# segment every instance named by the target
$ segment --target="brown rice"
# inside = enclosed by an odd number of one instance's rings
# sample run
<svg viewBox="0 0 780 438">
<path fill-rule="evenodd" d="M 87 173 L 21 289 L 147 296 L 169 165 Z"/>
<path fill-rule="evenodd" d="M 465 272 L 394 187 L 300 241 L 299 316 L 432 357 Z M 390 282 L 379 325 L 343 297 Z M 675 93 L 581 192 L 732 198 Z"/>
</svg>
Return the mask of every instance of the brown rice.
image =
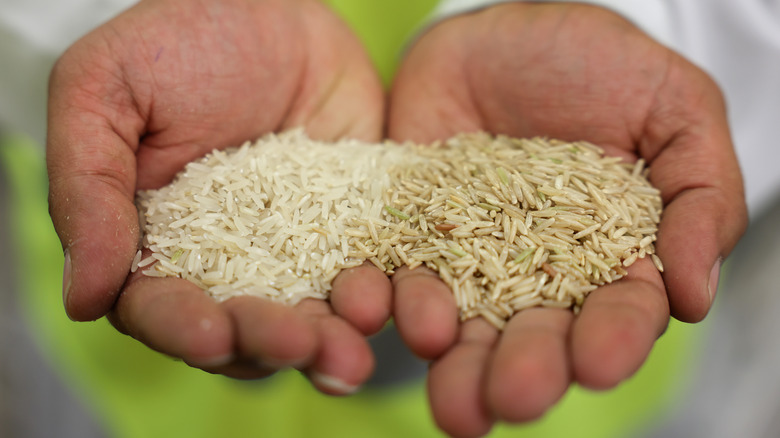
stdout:
<svg viewBox="0 0 780 438">
<path fill-rule="evenodd" d="M 464 134 L 435 145 L 368 144 L 352 140 L 331 144 L 313 141 L 300 130 L 265 137 L 256 142 L 211 154 L 188 165 L 168 187 L 138 193 L 137 202 L 144 232 L 144 246 L 152 251 L 150 258 L 134 260 L 133 269 L 144 268 L 145 275 L 182 277 L 196 284 L 220 301 L 238 295 L 256 295 L 292 305 L 305 298 L 327 299 L 333 278 L 342 270 L 368 261 L 389 274 L 402 265 L 430 267 L 450 286 L 463 319 L 481 316 L 499 328 L 517 311 L 535 306 L 579 309 L 587 295 L 598 286 L 618 280 L 637 259 L 649 255 L 659 270 L 663 268 L 653 246 L 661 213 L 660 193 L 649 184 L 642 159 L 632 165 L 604 155 L 598 147 L 584 142 L 571 143 L 541 138 L 519 139 L 483 134 Z"/>
</svg>

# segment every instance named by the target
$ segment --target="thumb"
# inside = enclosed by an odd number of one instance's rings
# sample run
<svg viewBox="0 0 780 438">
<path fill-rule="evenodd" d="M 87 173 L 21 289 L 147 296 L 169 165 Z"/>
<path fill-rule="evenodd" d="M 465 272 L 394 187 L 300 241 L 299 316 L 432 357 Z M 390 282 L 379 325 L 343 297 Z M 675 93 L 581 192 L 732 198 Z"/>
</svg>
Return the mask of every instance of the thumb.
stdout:
<svg viewBox="0 0 780 438">
<path fill-rule="evenodd" d="M 741 174 L 733 147 L 726 117 L 725 103 L 716 85 L 705 73 L 693 68 L 670 68 L 667 80 L 669 84 L 696 84 L 700 87 L 678 87 L 670 91 L 662 90 L 660 94 L 666 96 L 658 102 L 670 101 L 673 105 L 661 103 L 654 113 L 656 117 L 650 121 L 649 136 L 661 141 L 648 141 L 640 149 L 651 164 L 650 179 L 661 190 L 665 206 L 659 227 L 656 249 L 665 266 L 663 275 L 668 293 L 672 315 L 685 322 L 697 322 L 706 316 L 715 297 L 721 262 L 728 255 L 744 232 L 748 222 Z M 656 135 L 666 130 L 666 135 Z"/>
<path fill-rule="evenodd" d="M 105 114 L 121 106 L 104 103 L 105 96 L 122 96 L 121 87 L 112 87 L 109 81 L 91 79 L 86 87 L 83 73 L 70 68 L 67 59 L 60 61 L 52 73 L 50 84 L 47 144 L 47 166 L 49 177 L 49 207 L 52 220 L 65 252 L 63 280 L 63 298 L 66 312 L 72 320 L 94 320 L 106 314 L 113 304 L 126 278 L 139 242 L 139 229 L 137 212 L 133 203 L 136 180 L 134 150 L 139 136 L 137 127 L 143 124 L 127 112 L 113 111 L 115 120 Z M 123 131 L 120 126 L 130 127 Z"/>
</svg>

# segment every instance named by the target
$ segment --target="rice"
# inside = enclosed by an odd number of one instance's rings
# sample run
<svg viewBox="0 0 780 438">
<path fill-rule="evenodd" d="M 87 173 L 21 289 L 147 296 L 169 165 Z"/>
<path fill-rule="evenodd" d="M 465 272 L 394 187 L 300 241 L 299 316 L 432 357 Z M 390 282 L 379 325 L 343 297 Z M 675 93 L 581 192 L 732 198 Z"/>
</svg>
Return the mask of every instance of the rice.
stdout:
<svg viewBox="0 0 780 438">
<path fill-rule="evenodd" d="M 664 269 L 653 248 L 662 207 L 659 192 L 649 184 L 643 161 L 631 164 L 603 155 L 602 149 L 584 142 L 571 143 L 541 138 L 519 139 L 483 134 L 463 134 L 435 145 L 393 144 L 369 144 L 349 139 L 331 144 L 311 140 L 300 130 L 266 136 L 237 148 L 216 152 L 188 165 L 168 187 L 138 193 L 137 203 L 144 233 L 143 245 L 153 252 L 154 262 L 137 258 L 133 268 L 148 266 L 144 275 L 181 277 L 198 285 L 219 301 L 239 295 L 252 295 L 292 305 L 305 298 L 327 299 L 332 281 L 340 271 L 368 261 L 389 275 L 402 266 L 425 266 L 437 272 L 453 292 L 462 320 L 480 316 L 500 329 L 511 315 L 528 307 L 541 306 L 579 310 L 588 294 L 599 286 L 623 278 L 629 265 L 649 254 L 658 270 Z"/>
</svg>

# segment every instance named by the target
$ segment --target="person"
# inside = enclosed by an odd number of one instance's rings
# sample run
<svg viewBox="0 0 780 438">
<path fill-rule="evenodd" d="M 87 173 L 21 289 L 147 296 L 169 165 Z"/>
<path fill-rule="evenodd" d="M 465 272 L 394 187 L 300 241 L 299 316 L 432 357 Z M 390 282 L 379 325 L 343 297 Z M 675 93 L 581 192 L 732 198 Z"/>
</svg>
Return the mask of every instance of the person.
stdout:
<svg viewBox="0 0 780 438">
<path fill-rule="evenodd" d="M 183 7 L 177 2 L 141 3 L 79 41 L 60 60 L 52 73 L 48 144 L 51 216 L 65 248 L 64 301 L 70 318 L 89 321 L 109 313 L 113 324 L 151 347 L 205 370 L 241 377 L 261 377 L 280 367 L 300 368 L 322 392 L 349 394 L 368 378 L 373 364 L 364 338 L 382 328 L 391 313 L 391 287 L 381 272 L 369 266 L 337 277 L 330 302 L 308 301 L 294 309 L 249 297 L 215 303 L 186 281 L 126 277 L 139 237 L 133 197 L 135 190 L 162 186 L 186 163 L 215 147 L 223 147 L 269 132 L 302 125 L 317 139 L 350 136 L 379 141 L 384 117 L 380 85 L 358 43 L 318 2 L 234 2 Z M 666 204 L 657 249 L 667 268 L 663 280 L 647 262 L 636 266 L 627 279 L 593 293 L 576 319 L 569 311 L 536 309 L 518 313 L 500 335 L 477 318 L 458 327 L 454 300 L 442 282 L 424 270 L 402 270 L 393 277 L 392 307 L 399 332 L 416 354 L 432 361 L 429 388 L 433 414 L 444 431 L 472 436 L 487 432 L 496 418 L 517 423 L 537 418 L 561 397 L 572 382 L 594 389 L 612 388 L 638 369 L 672 315 L 684 321 L 701 321 L 712 303 L 721 261 L 734 246 L 746 223 L 740 173 L 731 144 L 724 106 L 716 85 L 701 71 L 614 14 L 587 6 L 511 4 L 446 21 L 423 35 L 407 55 L 389 100 L 388 134 L 391 138 L 429 142 L 463 131 L 482 130 L 519 136 L 547 135 L 570 140 L 584 139 L 604 146 L 609 153 L 646 159 Z M 168 26 L 160 27 L 152 20 L 164 16 Z"/>
<path fill-rule="evenodd" d="M 209 371 L 240 377 L 264 376 L 282 365 L 302 368 L 318 388 L 328 393 L 349 393 L 366 380 L 373 362 L 363 337 L 380 329 L 392 310 L 400 333 L 414 352 L 433 361 L 429 378 L 430 403 L 438 424 L 448 433 L 470 436 L 486 433 L 496 419 L 519 423 L 538 417 L 556 403 L 573 381 L 592 388 L 611 388 L 637 371 L 672 315 L 684 321 L 698 321 L 708 312 L 715 291 L 721 259 L 730 252 L 746 223 L 740 173 L 730 142 L 725 110 L 716 85 L 697 67 L 656 42 L 614 13 L 589 6 L 511 3 L 447 19 L 421 35 L 407 53 L 393 87 L 386 116 L 380 86 L 356 40 L 316 2 L 234 2 L 227 7 L 207 2 L 185 8 L 173 1 L 140 4 L 88 35 L 65 53 L 52 74 L 48 149 L 52 218 L 65 247 L 64 299 L 68 315 L 80 321 L 108 315 L 115 326 L 153 348 Z M 646 264 L 635 267 L 629 280 L 595 292 L 577 318 L 566 312 L 539 309 L 518 314 L 501 335 L 476 320 L 458 326 L 452 298 L 439 280 L 422 270 L 399 272 L 390 283 L 368 268 L 341 276 L 330 305 L 312 302 L 293 310 L 250 299 L 222 305 L 210 302 L 184 283 L 125 278 L 139 238 L 131 198 L 134 189 L 162 185 L 179 167 L 215 145 L 223 146 L 269 131 L 302 124 L 314 135 L 325 139 L 343 135 L 381 139 L 384 118 L 390 138 L 429 141 L 461 131 L 480 129 L 522 136 L 542 134 L 566 138 L 583 138 L 606 146 L 610 152 L 628 157 L 642 156 L 652 163 L 652 181 L 662 189 L 667 205 L 657 249 L 668 268 L 663 279 Z M 249 17 L 278 24 L 258 28 Z M 272 329 L 284 337 L 262 337 Z M 295 51 L 280 51 L 278 40 Z"/>
</svg>

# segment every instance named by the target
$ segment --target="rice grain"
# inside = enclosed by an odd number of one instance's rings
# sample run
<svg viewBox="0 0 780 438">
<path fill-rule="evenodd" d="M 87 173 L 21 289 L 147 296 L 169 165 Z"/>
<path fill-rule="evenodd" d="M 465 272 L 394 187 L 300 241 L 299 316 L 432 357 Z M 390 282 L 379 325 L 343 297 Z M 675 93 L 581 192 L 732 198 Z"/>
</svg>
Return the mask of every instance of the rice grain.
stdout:
<svg viewBox="0 0 780 438">
<path fill-rule="evenodd" d="M 463 319 L 481 316 L 500 329 L 512 314 L 532 306 L 579 309 L 590 292 L 599 286 L 624 278 L 628 266 L 648 254 L 659 271 L 664 268 L 653 247 L 662 206 L 659 192 L 649 184 L 643 160 L 631 164 L 605 155 L 598 147 L 584 142 L 569 143 L 545 138 L 517 139 L 480 133 L 459 135 L 445 142 L 427 146 L 408 144 L 368 144 L 350 139 L 331 144 L 311 140 L 300 130 L 266 136 L 254 143 L 212 153 L 186 167 L 171 184 L 160 189 L 138 192 L 137 203 L 144 233 L 143 244 L 153 255 L 143 260 L 138 252 L 131 267 L 153 277 L 174 276 L 190 280 L 221 301 L 237 295 L 253 295 L 292 305 L 306 298 L 327 299 L 337 273 L 368 261 L 389 275 L 404 264 L 412 268 L 425 266 L 437 272 L 452 291 Z"/>
</svg>

